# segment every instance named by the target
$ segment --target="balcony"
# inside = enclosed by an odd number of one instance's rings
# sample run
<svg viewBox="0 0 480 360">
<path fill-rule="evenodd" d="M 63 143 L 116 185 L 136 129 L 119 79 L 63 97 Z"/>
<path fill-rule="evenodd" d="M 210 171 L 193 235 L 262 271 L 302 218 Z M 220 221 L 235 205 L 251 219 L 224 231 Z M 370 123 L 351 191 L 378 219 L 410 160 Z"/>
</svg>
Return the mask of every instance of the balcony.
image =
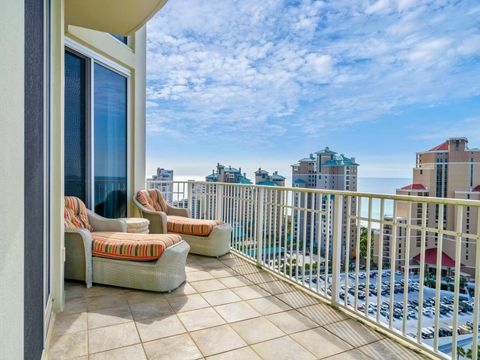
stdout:
<svg viewBox="0 0 480 360">
<path fill-rule="evenodd" d="M 87 355 L 94 359 L 101 358 L 103 352 L 116 358 L 122 354 L 139 353 L 139 358 L 209 358 L 296 359 L 307 358 L 364 359 L 407 359 L 424 358 L 457 359 L 459 350 L 478 347 L 479 310 L 480 252 L 476 250 L 480 226 L 467 228 L 467 224 L 480 224 L 480 202 L 435 198 L 204 182 L 165 182 L 149 181 L 146 188 L 159 188 L 174 206 L 189 208 L 196 219 L 220 219 L 232 225 L 231 254 L 218 259 L 189 255 L 187 270 L 187 284 L 169 295 L 95 286 L 89 290 L 78 284 L 67 284 L 67 311 L 57 319 L 58 336 L 54 335 L 50 350 L 53 358 L 68 354 Z M 448 213 L 449 222 L 438 222 Z M 472 358 L 479 359 L 474 351 Z"/>
<path fill-rule="evenodd" d="M 100 286 L 86 289 L 83 284 L 68 282 L 66 286 L 66 310 L 57 317 L 50 346 L 49 359 L 85 358 L 94 359 L 257 359 L 416 359 L 422 357 L 354 320 L 297 287 L 258 267 L 237 255 L 230 254 L 218 259 L 190 255 L 187 264 L 187 283 L 172 293 L 163 294 Z"/>
</svg>

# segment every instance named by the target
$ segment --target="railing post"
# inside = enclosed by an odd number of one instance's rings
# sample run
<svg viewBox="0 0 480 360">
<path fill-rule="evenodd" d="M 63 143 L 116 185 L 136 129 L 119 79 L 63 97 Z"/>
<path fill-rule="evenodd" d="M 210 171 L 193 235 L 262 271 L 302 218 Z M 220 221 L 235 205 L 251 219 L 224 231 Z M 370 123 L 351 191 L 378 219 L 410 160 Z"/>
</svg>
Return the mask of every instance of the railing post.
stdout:
<svg viewBox="0 0 480 360">
<path fill-rule="evenodd" d="M 343 225 L 343 196 L 339 195 L 335 195 L 334 201 L 333 214 L 333 233 L 332 256 L 332 289 L 331 302 L 334 306 L 338 304 L 339 300 L 339 293 L 341 285 L 340 282 L 342 243 Z M 347 237 L 350 234 L 346 234 Z M 327 281 L 327 278 L 324 280 Z"/>
<path fill-rule="evenodd" d="M 217 184 L 215 191 L 216 190 L 215 194 L 216 198 L 216 219 L 222 221 L 223 221 L 223 213 L 224 185 Z"/>
<path fill-rule="evenodd" d="M 264 224 L 264 202 L 265 196 L 263 188 L 257 188 L 257 213 L 256 230 L 257 252 L 256 250 L 257 263 L 260 267 L 262 265 L 263 251 L 263 236 L 264 230 L 263 232 Z"/>
<path fill-rule="evenodd" d="M 194 214 L 193 207 L 193 191 L 194 181 L 192 180 L 188 180 L 187 189 L 187 207 L 190 211 L 192 217 L 195 218 L 196 218 L 196 214 Z"/>
</svg>

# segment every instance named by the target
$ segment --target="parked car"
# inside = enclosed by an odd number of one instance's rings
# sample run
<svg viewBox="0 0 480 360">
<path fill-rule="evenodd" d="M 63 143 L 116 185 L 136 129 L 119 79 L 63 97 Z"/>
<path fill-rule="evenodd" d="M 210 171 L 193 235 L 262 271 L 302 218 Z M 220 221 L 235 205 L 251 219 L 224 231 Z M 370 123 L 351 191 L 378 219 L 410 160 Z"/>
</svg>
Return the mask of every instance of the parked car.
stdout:
<svg viewBox="0 0 480 360">
<path fill-rule="evenodd" d="M 428 308 L 424 308 L 422 312 L 423 315 L 427 317 L 433 317 L 433 312 L 432 310 Z"/>
</svg>

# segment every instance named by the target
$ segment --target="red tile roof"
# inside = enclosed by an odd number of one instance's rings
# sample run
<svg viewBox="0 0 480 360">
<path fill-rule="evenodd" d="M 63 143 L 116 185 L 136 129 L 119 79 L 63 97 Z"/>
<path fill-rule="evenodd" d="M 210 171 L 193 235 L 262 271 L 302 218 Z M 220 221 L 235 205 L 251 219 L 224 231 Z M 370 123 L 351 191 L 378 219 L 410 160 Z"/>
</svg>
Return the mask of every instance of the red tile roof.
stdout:
<svg viewBox="0 0 480 360">
<path fill-rule="evenodd" d="M 480 185 L 478 185 L 472 190 L 475 192 L 480 192 Z"/>
<path fill-rule="evenodd" d="M 446 140 L 445 142 L 429 150 L 430 151 L 448 151 L 448 143 Z"/>
<path fill-rule="evenodd" d="M 437 248 L 430 248 L 425 251 L 425 264 L 434 265 L 436 265 L 437 259 Z M 442 261 L 441 259 L 442 266 L 449 267 L 455 267 L 455 262 L 453 259 L 443 252 L 442 253 Z M 413 260 L 420 262 L 420 254 L 413 258 Z"/>
<path fill-rule="evenodd" d="M 400 189 L 404 190 L 426 190 L 426 188 L 421 184 L 411 184 L 406 186 L 405 186 Z"/>
</svg>

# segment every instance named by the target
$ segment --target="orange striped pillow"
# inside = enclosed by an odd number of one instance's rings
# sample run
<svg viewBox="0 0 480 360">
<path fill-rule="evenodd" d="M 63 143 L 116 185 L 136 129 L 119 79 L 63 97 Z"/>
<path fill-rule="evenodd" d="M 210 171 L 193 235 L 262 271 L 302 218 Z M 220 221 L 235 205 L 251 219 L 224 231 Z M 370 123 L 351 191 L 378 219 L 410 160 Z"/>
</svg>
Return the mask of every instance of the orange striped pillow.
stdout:
<svg viewBox="0 0 480 360">
<path fill-rule="evenodd" d="M 136 197 L 138 202 L 142 205 L 149 210 L 153 211 L 157 211 L 153 205 L 153 204 L 146 190 L 141 190 L 137 192 L 137 196 Z"/>
<path fill-rule="evenodd" d="M 64 224 L 65 228 L 84 228 L 90 231 L 93 231 L 93 227 L 89 223 L 87 211 L 85 204 L 78 198 L 73 196 L 64 196 L 65 203 L 64 210 Z"/>
<path fill-rule="evenodd" d="M 161 191 L 157 189 L 152 189 L 148 191 L 150 196 L 153 201 L 153 204 L 157 211 L 162 211 L 166 213 L 168 213 L 168 206 L 162 195 Z"/>
</svg>

